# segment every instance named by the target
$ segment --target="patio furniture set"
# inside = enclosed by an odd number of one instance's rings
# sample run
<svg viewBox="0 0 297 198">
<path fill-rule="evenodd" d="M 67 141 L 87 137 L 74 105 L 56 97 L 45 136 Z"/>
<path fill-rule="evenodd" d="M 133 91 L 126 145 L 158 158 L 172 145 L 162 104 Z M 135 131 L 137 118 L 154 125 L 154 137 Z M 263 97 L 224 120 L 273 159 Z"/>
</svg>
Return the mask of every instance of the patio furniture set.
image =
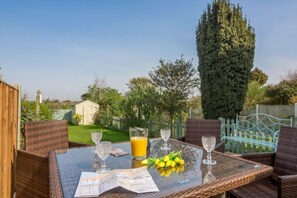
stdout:
<svg viewBox="0 0 297 198">
<path fill-rule="evenodd" d="M 273 153 L 265 153 L 249 154 L 238 156 L 224 153 L 224 142 L 218 141 L 216 148 L 212 155 L 218 164 L 212 166 L 201 163 L 202 159 L 206 158 L 206 153 L 201 146 L 201 135 L 214 135 L 220 141 L 220 120 L 205 120 L 187 119 L 185 137 L 178 140 L 170 139 L 169 144 L 173 150 L 181 150 L 185 161 L 185 170 L 178 173 L 174 173 L 167 177 L 161 176 L 154 167 L 148 169 L 160 192 L 137 194 L 119 187 L 103 193 L 99 197 L 199 197 L 225 196 L 230 197 L 297 197 L 297 175 L 297 148 L 294 144 L 297 140 L 297 128 L 291 127 L 281 127 L 277 151 Z M 73 197 L 82 171 L 94 172 L 99 164 L 91 150 L 95 147 L 68 142 L 68 130 L 66 121 L 40 121 L 36 122 L 26 123 L 25 132 L 26 149 L 17 151 L 17 172 L 16 183 L 17 197 Z M 131 160 L 131 154 L 119 157 L 107 157 L 107 164 L 112 169 L 125 169 L 134 168 L 140 165 L 139 161 Z M 159 157 L 164 155 L 166 151 L 158 149 L 162 143 L 162 138 L 150 139 L 149 156 Z M 113 143 L 113 148 L 119 148 L 126 152 L 131 153 L 129 142 Z"/>
</svg>

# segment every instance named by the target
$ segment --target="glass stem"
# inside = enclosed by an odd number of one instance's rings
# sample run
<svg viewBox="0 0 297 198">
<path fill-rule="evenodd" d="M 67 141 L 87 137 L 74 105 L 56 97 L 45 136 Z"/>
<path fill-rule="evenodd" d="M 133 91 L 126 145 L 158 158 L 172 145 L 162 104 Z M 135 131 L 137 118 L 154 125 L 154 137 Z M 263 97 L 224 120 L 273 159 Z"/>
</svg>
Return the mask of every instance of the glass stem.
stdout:
<svg viewBox="0 0 297 198">
<path fill-rule="evenodd" d="M 104 169 L 106 168 L 106 163 L 104 159 L 101 164 L 101 168 Z"/>
<path fill-rule="evenodd" d="M 167 139 L 165 142 L 165 148 L 167 148 Z"/>
<path fill-rule="evenodd" d="M 210 163 L 212 160 L 211 151 L 209 151 L 208 154 L 208 155 L 207 157 Z"/>
</svg>

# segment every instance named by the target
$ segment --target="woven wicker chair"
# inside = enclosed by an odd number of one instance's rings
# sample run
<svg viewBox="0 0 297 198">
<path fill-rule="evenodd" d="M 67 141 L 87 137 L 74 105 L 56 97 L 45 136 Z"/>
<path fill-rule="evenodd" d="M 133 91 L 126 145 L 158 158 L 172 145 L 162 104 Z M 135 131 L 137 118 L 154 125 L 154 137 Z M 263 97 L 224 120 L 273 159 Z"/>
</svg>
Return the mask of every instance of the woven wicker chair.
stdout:
<svg viewBox="0 0 297 198">
<path fill-rule="evenodd" d="M 217 141 L 215 149 L 217 151 L 224 152 L 225 149 L 223 140 L 222 142 L 221 139 L 221 124 L 220 120 L 208 120 L 194 119 L 188 118 L 186 122 L 186 126 L 185 137 L 182 137 L 178 139 L 178 140 L 193 144 L 200 146 L 202 146 L 202 136 L 207 135 L 211 135 L 216 137 L 216 141 Z"/>
<path fill-rule="evenodd" d="M 68 142 L 68 125 L 66 120 L 58 121 L 43 121 L 31 122 L 25 123 L 25 150 L 17 150 L 16 187 L 16 195 L 18 198 L 23 197 L 29 198 L 32 197 L 49 197 L 49 165 L 48 154 L 50 150 L 65 149 L 71 147 L 86 146 L 78 143 L 72 143 Z"/>
<path fill-rule="evenodd" d="M 272 177 L 264 179 L 260 181 L 235 189 L 227 193 L 229 197 L 259 197 L 263 198 L 268 197 L 275 197 L 290 198 L 297 197 L 297 148 L 296 144 L 297 140 L 297 128 L 292 127 L 288 127 L 282 126 L 280 132 L 277 150 L 275 153 L 268 153 L 246 154 L 241 156 L 247 159 L 268 165 L 274 166 L 274 173 Z"/>
</svg>

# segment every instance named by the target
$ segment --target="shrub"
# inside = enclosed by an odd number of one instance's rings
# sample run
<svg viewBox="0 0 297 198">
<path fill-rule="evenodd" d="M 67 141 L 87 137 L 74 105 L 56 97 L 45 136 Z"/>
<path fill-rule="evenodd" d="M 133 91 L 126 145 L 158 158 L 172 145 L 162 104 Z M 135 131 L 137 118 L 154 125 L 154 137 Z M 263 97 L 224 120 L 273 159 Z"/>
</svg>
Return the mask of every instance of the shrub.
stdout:
<svg viewBox="0 0 297 198">
<path fill-rule="evenodd" d="M 73 117 L 74 123 L 75 125 L 79 125 L 79 123 L 80 123 L 82 119 L 82 115 L 78 114 L 74 114 Z"/>
</svg>

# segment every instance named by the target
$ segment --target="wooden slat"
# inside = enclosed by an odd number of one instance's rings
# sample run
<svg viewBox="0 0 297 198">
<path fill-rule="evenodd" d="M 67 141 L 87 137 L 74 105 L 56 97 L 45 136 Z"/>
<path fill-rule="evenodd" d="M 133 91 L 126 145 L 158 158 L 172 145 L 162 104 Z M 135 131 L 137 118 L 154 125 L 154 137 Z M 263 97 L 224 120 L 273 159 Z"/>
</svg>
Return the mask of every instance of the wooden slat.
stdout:
<svg viewBox="0 0 297 198">
<path fill-rule="evenodd" d="M 3 84 L 3 83 L 0 82 L 0 101 L 1 99 L 0 106 L 0 124 L 1 122 L 0 127 L 0 140 L 1 144 L 3 142 L 4 144 L 4 135 L 1 134 L 3 134 L 2 117 L 3 108 L 2 101 Z M 3 174 L 4 176 L 4 165 L 2 161 L 3 161 L 2 159 L 4 154 L 3 151 L 3 146 L 5 145 L 0 144 L 0 154 L 1 158 L 0 165 L 0 173 L 2 177 Z M 0 186 L 4 186 L 4 179 L 1 177 L 0 180 Z M 0 196 L 3 196 L 4 194 L 5 193 L 1 193 Z"/>
<path fill-rule="evenodd" d="M 9 121 L 8 120 L 8 110 L 7 112 L 8 106 L 8 102 L 7 93 L 8 87 L 6 86 L 3 87 L 2 97 L 2 101 L 1 101 L 3 106 L 2 113 L 2 124 L 3 128 L 2 132 L 4 141 L 3 140 L 3 144 L 2 151 L 4 152 L 2 156 L 3 156 L 3 161 L 2 159 L 3 165 L 3 173 L 4 181 L 2 182 L 5 182 L 3 188 L 2 187 L 4 196 L 2 197 L 9 197 L 9 189 L 8 191 L 9 186 L 8 184 L 10 184 L 10 177 L 8 177 L 9 165 L 8 163 L 9 161 L 8 149 L 10 145 L 9 146 L 8 139 L 9 139 L 8 136 L 7 126 Z"/>
<path fill-rule="evenodd" d="M 14 178 L 15 164 L 15 150 L 17 142 L 16 141 L 17 128 L 18 118 L 17 113 L 18 115 L 18 97 L 19 91 L 11 86 L 1 81 L 0 82 L 0 123 L 1 121 L 0 128 L 0 154 L 1 158 L 0 163 L 0 184 L 1 188 L 0 193 L 0 197 L 12 197 L 15 187 L 14 189 L 15 182 Z"/>
</svg>

